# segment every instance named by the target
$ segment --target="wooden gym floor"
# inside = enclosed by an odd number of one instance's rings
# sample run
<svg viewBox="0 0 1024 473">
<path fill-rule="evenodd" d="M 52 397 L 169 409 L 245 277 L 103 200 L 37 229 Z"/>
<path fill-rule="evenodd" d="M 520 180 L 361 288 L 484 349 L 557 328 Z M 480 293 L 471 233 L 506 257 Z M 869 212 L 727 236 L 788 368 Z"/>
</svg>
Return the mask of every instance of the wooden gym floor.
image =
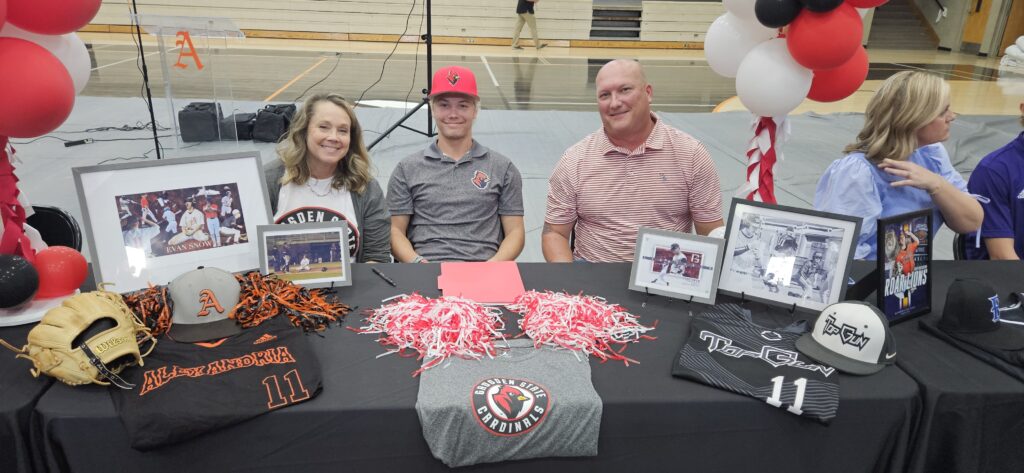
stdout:
<svg viewBox="0 0 1024 473">
<path fill-rule="evenodd" d="M 207 62 L 204 71 L 216 76 L 188 76 L 175 72 L 172 84 L 174 96 L 202 98 L 213 95 L 212 83 L 218 87 L 217 95 L 248 101 L 290 102 L 305 94 L 323 91 L 338 92 L 354 101 L 362 95 L 364 105 L 403 108 L 405 102 L 417 103 L 426 84 L 425 45 L 358 42 L 294 40 L 252 38 L 215 43 L 209 54 L 197 43 Z M 516 51 L 506 46 L 442 45 L 433 46 L 433 68 L 451 64 L 465 65 L 475 71 L 484 109 L 510 110 L 595 110 L 593 80 L 600 65 L 613 58 L 632 57 L 642 61 L 655 92 L 654 110 L 669 112 L 707 112 L 743 109 L 735 94 L 734 81 L 711 72 L 700 50 L 647 50 L 547 47 L 539 51 L 529 47 Z M 825 104 L 806 101 L 793 113 L 861 112 L 877 85 L 892 73 L 908 69 L 926 69 L 941 75 L 951 83 L 953 109 L 962 115 L 1018 115 L 1018 105 L 1024 98 L 1024 75 L 999 78 L 998 59 L 940 51 L 868 50 L 871 65 L 868 79 L 856 94 L 840 102 Z M 94 62 L 92 76 L 82 95 L 105 97 L 143 97 L 134 40 L 128 34 L 80 33 L 90 47 Z M 164 96 L 164 85 L 159 50 L 153 36 L 142 36 L 154 99 Z M 381 78 L 382 63 L 393 49 L 393 53 Z M 166 50 L 172 62 L 177 58 L 177 49 Z"/>
</svg>

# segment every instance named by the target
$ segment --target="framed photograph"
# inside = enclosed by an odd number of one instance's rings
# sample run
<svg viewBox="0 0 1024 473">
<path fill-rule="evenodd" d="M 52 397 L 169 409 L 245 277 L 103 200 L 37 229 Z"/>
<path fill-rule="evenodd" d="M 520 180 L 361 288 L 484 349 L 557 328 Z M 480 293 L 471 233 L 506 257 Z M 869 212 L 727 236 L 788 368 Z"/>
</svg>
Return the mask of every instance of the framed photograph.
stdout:
<svg viewBox="0 0 1024 473">
<path fill-rule="evenodd" d="M 719 278 L 725 240 L 702 236 L 641 227 L 639 229 L 630 278 L 629 288 L 633 290 L 709 304 L 714 304 Z"/>
<path fill-rule="evenodd" d="M 257 228 L 258 235 L 260 267 L 261 272 L 308 287 L 347 286 L 352 284 L 348 246 L 348 228 L 344 221 L 317 223 L 262 225 Z"/>
<path fill-rule="evenodd" d="M 255 269 L 259 263 L 254 240 L 256 227 L 270 222 L 270 206 L 258 151 L 239 153 L 171 159 L 141 163 L 133 163 L 73 168 L 73 174 L 82 212 L 95 281 L 115 283 L 113 290 L 123 292 L 144 288 L 149 284 L 166 284 L 179 275 L 200 266 L 211 266 L 234 272 Z"/>
<path fill-rule="evenodd" d="M 728 222 L 726 247 L 719 289 L 724 294 L 810 312 L 819 312 L 830 304 L 844 299 L 849 271 L 860 229 L 860 218 L 738 199 L 733 199 Z"/>
<path fill-rule="evenodd" d="M 879 219 L 877 228 L 878 268 L 877 305 L 885 314 L 891 325 L 931 311 L 931 280 L 929 273 L 932 256 L 932 209 L 922 210 Z"/>
</svg>

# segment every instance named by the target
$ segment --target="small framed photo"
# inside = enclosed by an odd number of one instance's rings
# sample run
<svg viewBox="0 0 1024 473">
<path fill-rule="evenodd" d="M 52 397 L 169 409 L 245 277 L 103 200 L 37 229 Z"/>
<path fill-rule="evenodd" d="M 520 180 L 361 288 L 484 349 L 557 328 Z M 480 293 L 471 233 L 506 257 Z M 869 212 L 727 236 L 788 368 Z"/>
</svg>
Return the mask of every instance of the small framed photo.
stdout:
<svg viewBox="0 0 1024 473">
<path fill-rule="evenodd" d="M 260 269 L 264 274 L 271 275 L 308 287 L 347 286 L 352 284 L 348 246 L 348 227 L 343 221 L 317 223 L 262 225 L 257 228 L 259 247 Z"/>
<path fill-rule="evenodd" d="M 217 267 L 229 271 L 254 270 L 259 264 L 254 241 L 256 227 L 270 222 L 270 206 L 258 151 L 171 159 L 141 163 L 132 163 L 73 168 L 73 174 L 83 217 L 95 280 L 114 284 L 114 290 L 123 292 L 146 288 L 149 283 L 166 284 L 179 275 L 200 265 Z"/>
<path fill-rule="evenodd" d="M 724 240 L 702 236 L 641 227 L 638 233 L 630 279 L 629 289 L 708 304 L 714 304 L 718 285 L 724 246 Z"/>
<path fill-rule="evenodd" d="M 879 219 L 877 227 L 878 275 L 877 305 L 885 314 L 891 325 L 931 311 L 931 280 L 929 272 L 932 259 L 932 212 L 931 208 Z"/>
<path fill-rule="evenodd" d="M 726 247 L 719 289 L 724 294 L 810 312 L 819 312 L 830 304 L 844 299 L 848 274 L 860 229 L 861 218 L 750 201 L 733 199 L 730 210 Z"/>
</svg>

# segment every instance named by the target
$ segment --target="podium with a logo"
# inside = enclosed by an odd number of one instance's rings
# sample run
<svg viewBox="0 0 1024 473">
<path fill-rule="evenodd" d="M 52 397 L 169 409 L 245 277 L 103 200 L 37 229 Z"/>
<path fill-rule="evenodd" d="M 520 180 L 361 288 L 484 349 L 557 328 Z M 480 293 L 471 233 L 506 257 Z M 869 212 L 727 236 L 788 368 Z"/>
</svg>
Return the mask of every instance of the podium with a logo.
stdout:
<svg viewBox="0 0 1024 473">
<path fill-rule="evenodd" d="M 244 39 L 244 34 L 229 18 L 172 16 L 139 14 L 137 20 L 144 30 L 157 38 L 166 99 L 169 111 L 166 123 L 173 126 L 175 138 L 173 147 L 180 149 L 190 143 L 206 141 L 238 141 L 241 124 L 237 122 L 232 70 L 225 54 L 234 40 Z"/>
</svg>

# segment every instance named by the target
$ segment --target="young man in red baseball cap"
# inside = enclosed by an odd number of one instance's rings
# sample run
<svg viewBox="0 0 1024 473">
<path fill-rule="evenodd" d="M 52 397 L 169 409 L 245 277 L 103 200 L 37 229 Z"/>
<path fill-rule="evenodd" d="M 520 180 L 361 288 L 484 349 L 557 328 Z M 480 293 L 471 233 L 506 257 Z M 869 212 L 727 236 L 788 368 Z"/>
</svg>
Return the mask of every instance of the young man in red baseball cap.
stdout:
<svg viewBox="0 0 1024 473">
<path fill-rule="evenodd" d="M 392 251 L 398 262 L 513 260 L 522 252 L 525 240 L 521 174 L 508 158 L 476 142 L 472 137 L 472 127 L 479 110 L 479 99 L 475 75 L 467 67 L 447 66 L 435 72 L 429 97 L 431 109 L 438 131 L 437 140 L 425 149 L 402 159 L 390 177 L 387 200 L 392 217 L 391 237 Z"/>
</svg>

